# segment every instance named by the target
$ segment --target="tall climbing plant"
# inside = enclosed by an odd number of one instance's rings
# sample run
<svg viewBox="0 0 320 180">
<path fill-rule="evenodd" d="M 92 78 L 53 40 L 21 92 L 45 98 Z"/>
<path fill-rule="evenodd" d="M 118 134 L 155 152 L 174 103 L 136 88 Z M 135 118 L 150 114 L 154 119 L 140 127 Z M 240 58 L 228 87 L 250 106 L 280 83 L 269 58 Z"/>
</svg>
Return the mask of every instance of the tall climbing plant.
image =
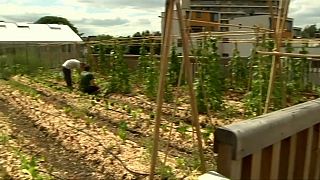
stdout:
<svg viewBox="0 0 320 180">
<path fill-rule="evenodd" d="M 198 105 L 198 109 L 201 114 L 207 111 L 207 108 L 213 110 L 220 110 L 223 106 L 223 91 L 224 83 L 222 75 L 221 59 L 217 52 L 218 48 L 217 47 L 217 40 L 212 38 L 208 39 L 210 40 L 205 40 L 202 45 L 198 47 L 197 54 L 197 60 L 199 68 L 197 73 L 197 77 L 195 81 L 196 94 Z"/>
<path fill-rule="evenodd" d="M 239 52 L 237 44 L 236 44 L 234 49 L 233 51 L 233 55 L 231 59 L 231 61 L 229 61 L 229 66 L 231 74 L 230 85 L 234 88 L 240 90 L 247 88 L 248 80 L 248 70 L 247 63 L 248 65 L 248 60 L 240 57 L 240 52 Z"/>
<path fill-rule="evenodd" d="M 124 56 L 123 56 L 125 48 L 124 47 L 119 45 L 115 45 L 113 50 L 111 51 L 110 56 L 110 65 L 109 78 L 109 83 L 107 88 L 107 92 L 110 93 L 118 92 L 121 93 L 130 93 L 131 91 L 130 77 L 127 64 L 124 60 Z"/>
</svg>

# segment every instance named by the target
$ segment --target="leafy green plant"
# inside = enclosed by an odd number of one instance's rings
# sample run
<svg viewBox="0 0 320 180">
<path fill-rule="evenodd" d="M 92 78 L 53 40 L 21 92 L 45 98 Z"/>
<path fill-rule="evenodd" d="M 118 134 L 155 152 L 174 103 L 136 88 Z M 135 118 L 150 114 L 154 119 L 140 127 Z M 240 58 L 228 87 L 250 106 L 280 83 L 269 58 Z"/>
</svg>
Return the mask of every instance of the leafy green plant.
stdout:
<svg viewBox="0 0 320 180">
<path fill-rule="evenodd" d="M 196 97 L 197 97 L 198 109 L 201 114 L 207 111 L 207 109 L 220 110 L 223 106 L 223 97 L 224 81 L 223 81 L 220 57 L 217 52 L 218 48 L 217 47 L 217 39 L 210 39 L 203 42 L 204 44 L 198 47 L 197 54 L 197 59 L 199 68 L 197 73 L 197 77 L 195 81 Z"/>
<path fill-rule="evenodd" d="M 100 68 L 100 72 L 103 74 L 105 74 L 108 69 L 107 67 L 106 54 L 105 56 L 106 52 L 106 48 L 104 44 L 99 44 L 99 65 L 98 67 Z"/>
<path fill-rule="evenodd" d="M 182 61 L 182 59 L 178 57 L 177 50 L 177 49 L 174 45 L 171 49 L 170 59 L 169 63 L 168 76 L 168 83 L 172 86 L 177 86 L 178 84 L 179 75 L 181 67 Z"/>
<path fill-rule="evenodd" d="M 41 161 L 43 161 L 43 158 L 39 159 L 34 156 L 30 157 L 30 158 L 28 157 L 20 151 L 16 151 L 15 154 L 19 157 L 21 164 L 20 169 L 21 167 L 22 172 L 28 175 L 30 179 L 35 180 L 39 180 L 52 179 L 52 177 L 46 175 L 42 175 L 40 172 L 38 163 Z"/>
<path fill-rule="evenodd" d="M 106 93 L 113 93 L 117 92 L 122 93 L 130 93 L 131 91 L 130 77 L 127 65 L 125 61 L 124 62 L 124 57 L 123 55 L 125 50 L 123 46 L 114 46 L 114 50 L 112 51 L 111 52 L 109 76 L 108 80 L 109 82 L 107 85 L 106 89 Z"/>
<path fill-rule="evenodd" d="M 188 137 L 187 134 L 189 128 L 191 128 L 191 126 L 185 123 L 181 122 L 180 122 L 178 127 L 176 128 L 177 132 L 179 132 L 182 136 L 183 138 Z"/>
<path fill-rule="evenodd" d="M 203 132 L 202 133 L 203 138 L 205 142 L 208 142 L 210 140 L 210 136 L 213 135 L 214 131 L 215 128 L 211 126 L 206 126 L 208 127 L 205 127 Z"/>
<path fill-rule="evenodd" d="M 127 132 L 128 126 L 126 122 L 125 121 L 121 121 L 123 122 L 120 122 L 118 129 L 118 134 L 120 138 L 124 141 L 127 139 Z"/>
<path fill-rule="evenodd" d="M 247 63 L 248 65 L 247 59 L 243 58 L 240 57 L 240 53 L 237 47 L 237 45 L 233 51 L 233 58 L 232 56 L 230 63 L 229 61 L 229 66 L 231 73 L 231 78 L 230 83 L 233 88 L 241 90 L 245 89 L 248 83 L 248 73 L 247 68 L 248 70 Z"/>
<path fill-rule="evenodd" d="M 160 175 L 161 177 L 161 179 L 176 179 L 172 168 L 170 166 L 166 165 L 165 165 L 162 163 L 161 162 L 157 168 L 156 173 Z"/>
<path fill-rule="evenodd" d="M 140 55 L 138 59 L 138 76 L 140 80 L 140 78 L 145 79 L 147 76 L 147 70 L 149 66 L 149 60 L 150 60 L 148 56 L 147 58 L 147 51 L 144 43 L 143 43 L 140 48 Z"/>
<path fill-rule="evenodd" d="M 4 145 L 7 144 L 10 139 L 11 139 L 10 136 L 9 136 L 5 134 L 0 134 L 0 144 Z"/>
<path fill-rule="evenodd" d="M 252 66 L 252 81 L 250 91 L 245 95 L 244 102 L 246 113 L 246 115 L 250 116 L 254 116 L 261 115 L 263 112 L 264 105 L 266 98 L 267 93 L 270 74 L 271 65 L 272 61 L 272 56 L 264 56 L 252 54 L 250 58 L 250 59 Z M 263 40 L 261 44 L 257 45 L 260 47 L 269 50 L 267 51 L 272 51 L 272 50 L 274 46 L 274 42 L 272 41 L 267 41 Z M 252 52 L 255 53 L 255 51 Z"/>
</svg>

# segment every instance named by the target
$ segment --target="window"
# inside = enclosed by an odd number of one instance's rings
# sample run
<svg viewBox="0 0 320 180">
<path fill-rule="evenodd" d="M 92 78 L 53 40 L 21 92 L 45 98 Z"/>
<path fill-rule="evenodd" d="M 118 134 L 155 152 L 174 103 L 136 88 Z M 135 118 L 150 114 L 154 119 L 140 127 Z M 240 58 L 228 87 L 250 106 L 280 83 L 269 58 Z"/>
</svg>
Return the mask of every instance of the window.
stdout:
<svg viewBox="0 0 320 180">
<path fill-rule="evenodd" d="M 221 24 L 229 24 L 229 20 L 221 20 L 221 22 L 220 20 Z"/>
<path fill-rule="evenodd" d="M 223 52 L 222 57 L 229 57 L 229 54 L 228 53 L 224 53 Z"/>
<path fill-rule="evenodd" d="M 293 27 L 292 22 L 293 21 L 286 21 L 286 26 L 285 24 L 286 27 L 284 28 L 286 28 L 288 32 L 292 32 Z"/>
<path fill-rule="evenodd" d="M 224 43 L 229 43 L 229 38 L 223 38 L 222 41 Z"/>
<path fill-rule="evenodd" d="M 220 30 L 221 32 L 225 32 L 229 31 L 229 27 L 221 27 Z"/>
<path fill-rule="evenodd" d="M 177 47 L 182 47 L 182 39 L 178 39 L 177 42 Z"/>
<path fill-rule="evenodd" d="M 29 25 L 26 23 L 16 23 L 17 27 L 20 28 L 29 28 Z"/>
<path fill-rule="evenodd" d="M 215 13 L 211 13 L 211 21 L 214 22 L 218 22 L 219 20 L 219 14 Z"/>
<path fill-rule="evenodd" d="M 190 13 L 189 11 L 186 11 L 186 17 L 184 18 L 189 19 Z"/>
<path fill-rule="evenodd" d="M 202 32 L 202 26 L 192 26 L 191 29 L 192 34 L 193 33 Z"/>
<path fill-rule="evenodd" d="M 202 16 L 202 12 L 196 12 L 196 18 L 201 18 Z"/>
<path fill-rule="evenodd" d="M 57 24 L 48 24 L 49 28 L 52 29 L 58 29 L 56 30 L 61 29 L 61 26 Z"/>
</svg>

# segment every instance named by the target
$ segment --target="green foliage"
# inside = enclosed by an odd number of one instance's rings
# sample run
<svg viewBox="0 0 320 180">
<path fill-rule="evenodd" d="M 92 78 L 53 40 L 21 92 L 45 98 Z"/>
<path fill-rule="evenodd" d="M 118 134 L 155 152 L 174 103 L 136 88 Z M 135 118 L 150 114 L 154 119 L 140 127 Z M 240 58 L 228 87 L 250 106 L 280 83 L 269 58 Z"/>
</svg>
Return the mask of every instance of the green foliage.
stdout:
<svg viewBox="0 0 320 180">
<path fill-rule="evenodd" d="M 316 24 L 312 24 L 314 25 L 309 25 L 307 26 L 303 29 L 301 34 L 303 38 L 314 38 L 316 37 L 316 33 L 319 33 L 319 28 L 318 30 Z"/>
<path fill-rule="evenodd" d="M 42 17 L 35 22 L 37 24 L 59 24 L 68 25 L 76 34 L 80 35 L 77 28 L 68 20 L 66 18 L 54 16 L 46 16 Z"/>
<path fill-rule="evenodd" d="M 107 63 L 105 54 L 106 48 L 104 44 L 99 44 L 99 61 L 98 65 L 100 69 L 99 69 L 102 74 L 105 74 L 108 68 L 107 67 Z"/>
<path fill-rule="evenodd" d="M 214 131 L 215 128 L 211 126 L 207 126 L 202 133 L 203 138 L 205 141 L 206 142 L 210 140 L 210 136 L 213 135 Z"/>
<path fill-rule="evenodd" d="M 128 126 L 126 122 L 125 121 L 121 121 L 123 122 L 120 122 L 118 129 L 118 134 L 120 138 L 124 141 L 127 139 L 127 132 Z"/>
<path fill-rule="evenodd" d="M 5 62 L 1 63 L 0 61 L 0 78 L 3 79 L 7 80 L 11 77 L 15 75 L 28 73 L 30 72 L 29 68 L 30 69 L 27 65 L 16 64 L 12 65 L 6 64 Z"/>
<path fill-rule="evenodd" d="M 124 47 L 122 46 L 115 46 L 113 52 L 112 50 L 110 60 L 109 79 L 108 77 L 109 82 L 107 85 L 106 89 L 106 93 L 117 93 L 115 92 L 122 93 L 129 93 L 131 92 L 131 88 L 129 72 L 128 67 L 124 59 L 123 52 L 124 54 Z"/>
<path fill-rule="evenodd" d="M 113 36 L 109 35 L 102 34 L 100 35 L 99 35 L 95 38 L 98 38 L 96 39 L 100 41 L 105 40 L 109 40 L 113 38 Z"/>
<path fill-rule="evenodd" d="M 260 115 L 263 113 L 264 104 L 265 102 L 267 93 L 270 74 L 270 70 L 272 61 L 272 56 L 259 56 L 255 54 L 255 50 L 253 50 L 251 55 L 250 60 L 252 64 L 252 76 L 251 91 L 247 93 L 244 100 L 245 102 L 245 106 L 246 114 L 250 116 L 251 115 L 255 116 Z M 269 41 L 267 42 L 263 41 L 263 43 L 259 45 L 263 48 L 267 49 L 270 51 L 272 50 L 274 45 L 273 41 Z"/>
<path fill-rule="evenodd" d="M 230 83 L 233 88 L 241 90 L 245 89 L 248 83 L 248 69 L 247 65 L 248 63 L 247 59 L 242 58 L 240 57 L 240 53 L 236 45 L 236 47 L 233 51 L 233 56 L 230 61 L 228 66 L 229 66 L 231 73 L 231 78 Z"/>
<path fill-rule="evenodd" d="M 40 96 L 40 92 L 33 88 L 27 85 L 26 85 L 14 80 L 9 80 L 8 82 L 10 86 L 11 86 L 31 96 L 36 97 Z"/>
<path fill-rule="evenodd" d="M 158 81 L 159 77 L 159 67 L 155 58 L 151 55 L 147 56 L 146 54 L 147 52 L 144 45 L 142 45 L 140 49 L 140 55 L 138 67 L 139 75 L 143 82 L 143 89 L 146 96 L 151 99 L 154 100 L 157 94 Z M 168 100 L 171 97 L 166 93 L 164 98 Z M 166 92 L 168 92 L 168 86 L 166 86 Z"/>
<path fill-rule="evenodd" d="M 222 75 L 222 68 L 220 60 L 220 57 L 217 52 L 217 39 L 210 39 L 203 42 L 204 44 L 198 47 L 197 54 L 197 60 L 199 64 L 199 69 L 197 73 L 197 77 L 195 81 L 196 95 L 197 97 L 198 109 L 201 114 L 207 111 L 207 109 L 220 110 L 223 106 L 223 97 L 224 81 Z"/>
<path fill-rule="evenodd" d="M 168 73 L 169 71 L 168 83 L 173 86 L 177 86 L 178 84 L 179 75 L 181 67 L 182 59 L 178 57 L 177 50 L 175 46 L 174 45 L 171 49 L 171 53 L 169 65 L 169 68 Z"/>
<path fill-rule="evenodd" d="M 5 134 L 0 134 L 0 144 L 4 145 L 7 144 L 10 139 L 11 139 L 10 136 L 9 136 Z"/>
<path fill-rule="evenodd" d="M 16 151 L 15 154 L 19 157 L 21 164 L 20 169 L 21 167 L 22 172 L 28 175 L 30 179 L 35 180 L 40 180 L 53 179 L 49 176 L 47 176 L 40 174 L 38 162 L 43 161 L 43 159 L 39 159 L 34 156 L 30 157 L 30 158 L 26 156 L 26 155 L 19 151 Z"/>
<path fill-rule="evenodd" d="M 166 165 L 162 164 L 164 163 L 160 163 L 156 171 L 156 173 L 160 175 L 161 177 L 161 179 L 176 179 L 174 175 L 173 169 L 170 166 Z"/>
<path fill-rule="evenodd" d="M 138 70 L 139 80 L 140 78 L 145 79 L 147 76 L 147 72 L 148 68 L 150 65 L 149 63 L 150 59 L 151 58 L 147 57 L 147 53 L 148 53 L 145 47 L 144 43 L 143 43 L 140 48 L 140 55 L 138 59 Z"/>
<path fill-rule="evenodd" d="M 178 131 L 176 132 L 179 132 L 182 136 L 183 137 L 185 138 L 187 134 L 189 128 L 191 128 L 191 126 L 185 123 L 181 122 L 180 121 L 179 125 L 176 130 Z"/>
<path fill-rule="evenodd" d="M 151 58 L 150 60 L 149 58 L 149 65 L 147 68 L 147 72 L 145 77 L 144 86 L 144 91 L 147 97 L 151 98 L 149 99 L 153 99 L 155 98 L 157 94 L 158 80 L 159 75 L 159 71 L 156 65 L 155 59 Z"/>
</svg>

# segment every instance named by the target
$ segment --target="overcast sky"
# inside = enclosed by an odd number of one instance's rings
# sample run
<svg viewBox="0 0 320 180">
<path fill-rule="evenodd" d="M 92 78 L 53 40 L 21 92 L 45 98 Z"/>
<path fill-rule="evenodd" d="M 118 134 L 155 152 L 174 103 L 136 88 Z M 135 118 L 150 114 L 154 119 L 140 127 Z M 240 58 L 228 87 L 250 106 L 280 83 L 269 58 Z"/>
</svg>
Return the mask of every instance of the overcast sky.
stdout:
<svg viewBox="0 0 320 180">
<path fill-rule="evenodd" d="M 12 22 L 33 22 L 41 17 L 49 15 L 54 16 L 60 16 L 66 18 L 78 28 L 80 32 L 85 33 L 85 36 L 91 35 L 106 34 L 116 36 L 125 35 L 129 35 L 146 30 L 155 31 L 160 31 L 161 21 L 159 17 L 158 17 L 164 9 L 164 4 L 165 0 L 0 0 L 0 20 Z M 294 26 L 302 27 L 308 24 L 317 24 L 320 28 L 320 0 L 291 0 L 289 15 L 290 17 L 294 18 Z"/>
</svg>

